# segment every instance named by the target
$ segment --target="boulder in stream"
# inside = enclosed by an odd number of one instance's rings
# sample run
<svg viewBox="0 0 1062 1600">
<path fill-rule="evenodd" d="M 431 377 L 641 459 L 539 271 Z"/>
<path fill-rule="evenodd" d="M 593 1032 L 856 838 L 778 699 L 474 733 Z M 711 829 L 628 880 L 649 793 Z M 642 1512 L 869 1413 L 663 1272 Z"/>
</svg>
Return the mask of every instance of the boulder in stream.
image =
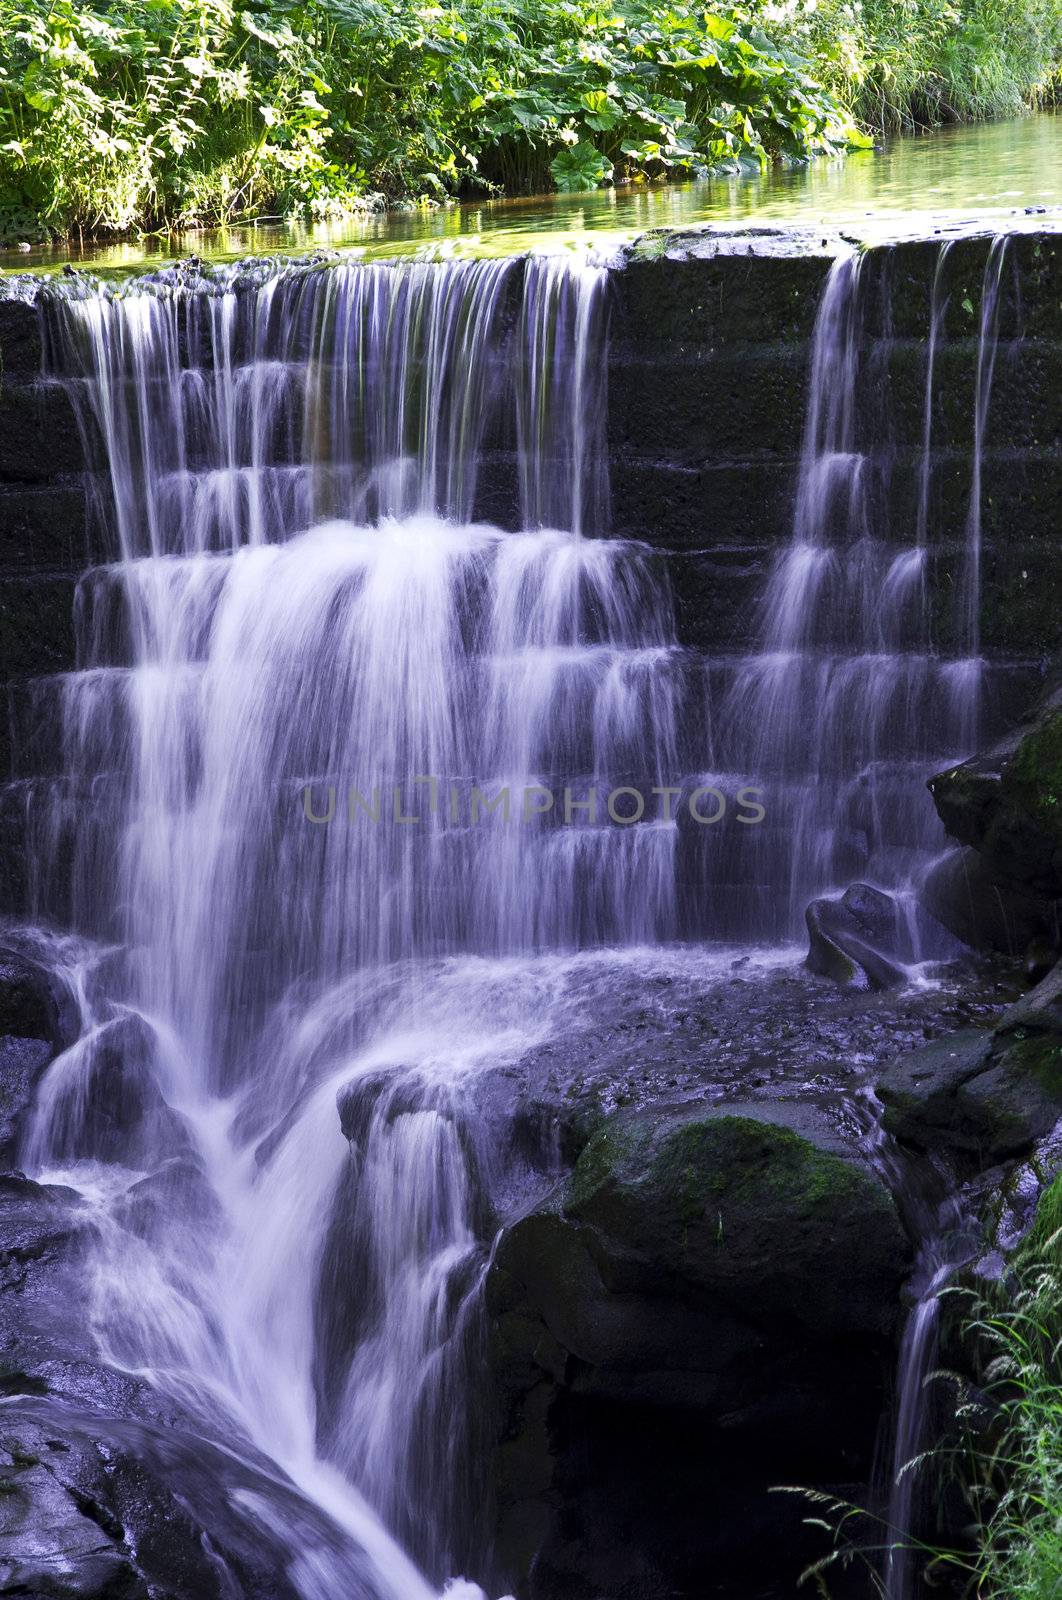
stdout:
<svg viewBox="0 0 1062 1600">
<path fill-rule="evenodd" d="M 502 1235 L 487 1284 L 492 1363 L 502 1399 L 501 1435 L 494 1465 L 504 1575 L 511 1579 L 533 1567 L 531 1596 L 620 1593 L 620 1576 L 638 1594 L 664 1593 L 667 1583 L 734 1563 L 747 1575 L 759 1541 L 793 1541 L 794 1579 L 799 1569 L 803 1509 L 793 1498 L 766 1492 L 779 1482 L 854 1482 L 868 1464 L 893 1348 L 909 1248 L 891 1196 L 814 1105 L 780 1102 L 657 1109 L 612 1115 L 590 1139 L 566 1184 Z"/>
<path fill-rule="evenodd" d="M 979 1168 L 1025 1153 L 1052 1131 L 1062 1115 L 1062 1033 L 1018 1024 L 1001 1031 L 968 1030 L 942 1038 L 898 1058 L 879 1081 L 876 1090 L 885 1107 L 884 1128 L 903 1143 L 923 1151 L 944 1150 Z"/>
<path fill-rule="evenodd" d="M 807 906 L 805 914 L 810 941 L 807 965 L 812 972 L 853 988 L 883 990 L 902 986 L 907 976 L 900 954 L 902 936 L 897 907 L 891 896 L 867 884 L 858 883 L 850 886 L 839 898 L 819 898 Z"/>
</svg>

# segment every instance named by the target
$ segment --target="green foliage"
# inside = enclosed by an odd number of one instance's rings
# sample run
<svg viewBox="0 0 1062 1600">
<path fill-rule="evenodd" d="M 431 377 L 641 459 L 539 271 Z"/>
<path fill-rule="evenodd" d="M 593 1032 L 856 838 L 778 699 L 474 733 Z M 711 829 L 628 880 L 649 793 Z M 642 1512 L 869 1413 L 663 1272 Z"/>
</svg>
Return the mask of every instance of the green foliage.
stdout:
<svg viewBox="0 0 1062 1600">
<path fill-rule="evenodd" d="M 612 166 L 591 142 L 580 141 L 572 146 L 565 146 L 550 164 L 550 171 L 557 189 L 561 192 L 575 192 L 595 189 L 613 174 Z"/>
<path fill-rule="evenodd" d="M 944 1292 L 950 1315 L 966 1347 L 962 1373 L 936 1371 L 929 1381 L 946 1384 L 955 1397 L 951 1435 L 903 1470 L 922 1470 L 964 1497 L 969 1511 L 961 1549 L 945 1548 L 886 1525 L 861 1506 L 808 1489 L 791 1489 L 814 1508 L 807 1522 L 828 1537 L 830 1549 L 801 1578 L 824 1598 L 832 1594 L 828 1579 L 853 1567 L 862 1569 L 869 1591 L 885 1600 L 886 1590 L 881 1574 L 885 1550 L 905 1545 L 924 1565 L 926 1593 L 939 1591 L 973 1600 L 1058 1600 L 1062 1592 L 1062 1176 L 1041 1194 L 1034 1223 L 1001 1280 L 976 1289 L 954 1288 Z"/>
<path fill-rule="evenodd" d="M 1006 1281 L 976 1302 L 968 1327 L 980 1357 L 982 1382 L 968 1404 L 974 1421 L 966 1477 L 977 1530 L 977 1550 L 971 1565 L 971 1590 L 982 1600 L 1053 1600 L 1062 1592 L 1062 1231 L 1062 1185 L 1057 1184 L 1041 1198 L 1036 1224 Z M 992 1409 L 989 1423 L 985 1423 L 985 1403 Z"/>
<path fill-rule="evenodd" d="M 794 44 L 822 65 L 823 81 L 858 120 L 876 132 L 888 133 L 953 122 L 1012 116 L 1054 97 L 1062 58 L 1062 8 L 1057 0 L 819 0 L 811 8 L 797 0 L 784 1 L 776 9 L 791 13 Z"/>
<path fill-rule="evenodd" d="M 370 191 L 432 199 L 472 188 L 493 192 L 582 189 L 611 180 L 685 176 L 784 158 L 799 160 L 867 141 L 856 122 L 877 128 L 1011 110 L 1045 95 L 1061 50 L 1058 0 L 729 0 L 709 11 L 685 0 L 453 0 L 452 4 L 414 4 L 412 0 L 249 0 L 244 10 L 227 0 L 0 0 L 0 236 L 80 230 L 94 234 L 280 214 L 323 217 L 357 208 Z"/>
</svg>

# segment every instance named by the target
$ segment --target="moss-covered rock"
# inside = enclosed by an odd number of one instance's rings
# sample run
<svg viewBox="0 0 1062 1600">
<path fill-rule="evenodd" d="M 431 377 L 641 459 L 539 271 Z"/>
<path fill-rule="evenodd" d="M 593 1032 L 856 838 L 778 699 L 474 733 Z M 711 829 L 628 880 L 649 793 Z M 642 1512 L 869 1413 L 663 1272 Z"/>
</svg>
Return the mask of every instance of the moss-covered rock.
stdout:
<svg viewBox="0 0 1062 1600">
<path fill-rule="evenodd" d="M 1001 1032 L 971 1030 L 944 1038 L 899 1058 L 878 1083 L 877 1093 L 885 1105 L 884 1126 L 900 1141 L 921 1150 L 945 1150 L 977 1166 L 986 1166 L 1028 1151 L 1053 1129 L 1062 1114 L 1062 1036 L 1053 1032 L 1017 1027 Z"/>
<path fill-rule="evenodd" d="M 768 1498 L 764 1473 L 804 1474 L 800 1481 L 838 1481 L 872 1450 L 878 1407 L 891 1366 L 908 1245 L 891 1196 L 816 1107 L 778 1102 L 616 1113 L 591 1135 L 567 1183 L 502 1235 L 487 1283 L 492 1365 L 502 1400 L 502 1428 L 494 1466 L 504 1578 L 512 1582 L 534 1564 L 564 1568 L 565 1593 L 605 1593 L 606 1567 L 615 1557 L 663 1575 L 677 1548 L 694 1563 L 718 1559 L 729 1538 L 725 1519 L 698 1520 L 689 1498 L 725 1470 L 718 1486 L 744 1527 L 766 1514 L 770 1538 L 786 1540 L 799 1525 L 799 1510 Z M 592 1505 L 572 1483 L 572 1474 L 600 1479 Z M 564 1484 L 565 1525 L 554 1514 Z M 671 1538 L 671 1558 L 652 1547 Z M 647 1575 L 638 1593 L 657 1593 Z"/>
<path fill-rule="evenodd" d="M 1062 897 L 1062 691 L 1053 693 L 1034 720 L 996 748 L 931 779 L 928 785 L 942 819 L 951 836 L 979 851 L 988 871 L 1004 884 L 1011 883 L 1053 900 Z"/>
<path fill-rule="evenodd" d="M 828 1335 L 852 1328 L 887 1330 L 896 1314 L 881 1292 L 884 1280 L 899 1281 L 906 1248 L 891 1197 L 869 1173 L 837 1152 L 843 1148 L 814 1116 L 795 1104 L 676 1114 L 664 1112 L 614 1119 L 592 1138 L 578 1161 L 565 1205 L 566 1216 L 592 1226 L 600 1236 L 594 1252 L 616 1278 L 625 1266 L 628 1278 L 649 1290 L 662 1272 L 681 1282 L 683 1291 L 769 1325 L 776 1317 Z M 808 1283 L 822 1278 L 822 1292 L 808 1296 Z M 835 1291 L 843 1273 L 844 1293 Z"/>
<path fill-rule="evenodd" d="M 1004 775 L 1004 787 L 1012 803 L 1023 806 L 1032 820 L 1052 839 L 1056 847 L 1062 846 L 1062 705 L 1050 711 L 1019 743 Z"/>
</svg>

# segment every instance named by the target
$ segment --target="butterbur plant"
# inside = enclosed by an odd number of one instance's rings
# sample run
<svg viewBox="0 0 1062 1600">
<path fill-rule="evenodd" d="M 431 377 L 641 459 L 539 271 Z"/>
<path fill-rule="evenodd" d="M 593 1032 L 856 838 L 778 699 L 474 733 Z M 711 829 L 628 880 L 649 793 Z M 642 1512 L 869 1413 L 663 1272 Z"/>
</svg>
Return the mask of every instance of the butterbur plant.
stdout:
<svg viewBox="0 0 1062 1600">
<path fill-rule="evenodd" d="M 591 142 L 580 140 L 569 146 L 565 146 L 550 164 L 550 173 L 559 192 L 571 192 L 596 189 L 604 181 L 612 176 L 613 167 Z"/>
</svg>

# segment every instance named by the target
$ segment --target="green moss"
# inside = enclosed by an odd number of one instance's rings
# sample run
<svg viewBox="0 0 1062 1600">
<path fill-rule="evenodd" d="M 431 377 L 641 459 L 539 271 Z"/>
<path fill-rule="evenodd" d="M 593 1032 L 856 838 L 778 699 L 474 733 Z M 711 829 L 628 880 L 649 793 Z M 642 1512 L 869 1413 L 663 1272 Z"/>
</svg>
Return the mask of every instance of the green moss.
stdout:
<svg viewBox="0 0 1062 1600">
<path fill-rule="evenodd" d="M 640 1142 L 637 1128 L 615 1120 L 606 1123 L 594 1133 L 579 1156 L 573 1174 L 569 1194 L 569 1207 L 576 1210 L 586 1203 L 620 1170 L 625 1168 L 638 1149 Z"/>
<path fill-rule="evenodd" d="M 727 1212 L 772 1216 L 792 1212 L 827 1223 L 832 1215 L 843 1213 L 868 1184 L 864 1175 L 847 1161 L 822 1151 L 794 1130 L 765 1120 L 733 1114 L 683 1119 L 649 1118 L 609 1124 L 593 1137 L 577 1162 L 568 1207 L 577 1213 L 605 1190 L 650 1190 L 658 1207 L 670 1213 L 686 1228 L 718 1215 L 720 1234 L 725 1234 Z"/>
<path fill-rule="evenodd" d="M 1062 1100 L 1062 1046 L 1056 1034 L 1031 1032 L 1025 1035 L 1016 1034 L 1006 1053 L 1007 1066 L 1020 1075 L 1031 1077 L 1048 1096 Z"/>
<path fill-rule="evenodd" d="M 1062 839 L 1062 710 L 1048 716 L 1033 730 L 1023 738 L 1007 769 L 1004 781 L 1008 792 L 1027 806 L 1037 822 Z"/>
</svg>

